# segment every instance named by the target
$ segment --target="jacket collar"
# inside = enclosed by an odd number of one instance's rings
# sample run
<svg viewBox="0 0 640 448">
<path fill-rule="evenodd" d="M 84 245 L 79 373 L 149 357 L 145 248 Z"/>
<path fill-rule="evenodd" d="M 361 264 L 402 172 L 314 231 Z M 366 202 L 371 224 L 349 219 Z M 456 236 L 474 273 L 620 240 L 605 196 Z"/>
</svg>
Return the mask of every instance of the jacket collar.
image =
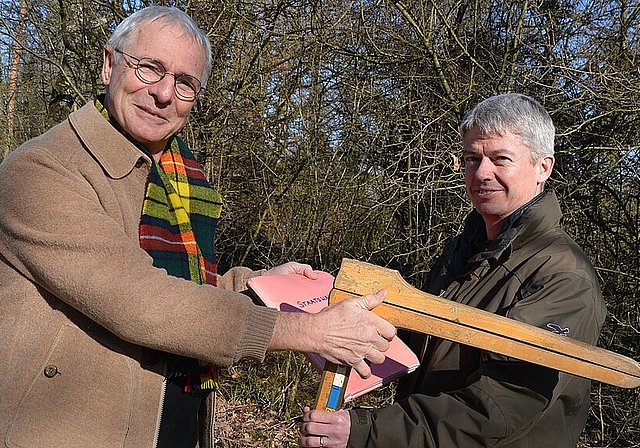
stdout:
<svg viewBox="0 0 640 448">
<path fill-rule="evenodd" d="M 72 113 L 69 117 L 69 123 L 83 144 L 95 158 L 109 176 L 115 179 L 120 179 L 128 175 L 140 161 L 151 167 L 151 158 L 123 135 L 105 118 L 91 101 L 80 109 Z"/>
<path fill-rule="evenodd" d="M 501 263 L 510 257 L 512 250 L 521 247 L 537 235 L 558 224 L 562 216 L 555 192 L 551 190 L 545 190 L 512 214 L 506 221 L 497 238 L 492 241 L 487 241 L 485 224 L 480 214 L 475 210 L 470 214 L 465 223 L 464 235 L 468 238 L 474 254 L 469 260 L 470 265 L 486 260 L 493 264 Z"/>
</svg>

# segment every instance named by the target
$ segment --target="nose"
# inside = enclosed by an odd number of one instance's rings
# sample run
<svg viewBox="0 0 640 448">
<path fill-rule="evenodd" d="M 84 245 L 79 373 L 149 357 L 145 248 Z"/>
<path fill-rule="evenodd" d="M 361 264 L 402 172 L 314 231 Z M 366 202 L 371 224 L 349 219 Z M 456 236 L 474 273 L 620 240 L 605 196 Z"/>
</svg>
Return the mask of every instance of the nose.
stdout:
<svg viewBox="0 0 640 448">
<path fill-rule="evenodd" d="M 491 160 L 487 157 L 481 157 L 477 164 L 474 168 L 472 173 L 475 179 L 481 181 L 489 180 L 493 178 L 493 171 L 494 165 Z"/>
<path fill-rule="evenodd" d="M 159 81 L 149 86 L 149 90 L 150 94 L 157 98 L 157 101 L 161 103 L 166 103 L 170 102 L 172 98 L 175 93 L 174 85 L 175 81 L 173 75 L 167 72 L 164 77 Z"/>
</svg>

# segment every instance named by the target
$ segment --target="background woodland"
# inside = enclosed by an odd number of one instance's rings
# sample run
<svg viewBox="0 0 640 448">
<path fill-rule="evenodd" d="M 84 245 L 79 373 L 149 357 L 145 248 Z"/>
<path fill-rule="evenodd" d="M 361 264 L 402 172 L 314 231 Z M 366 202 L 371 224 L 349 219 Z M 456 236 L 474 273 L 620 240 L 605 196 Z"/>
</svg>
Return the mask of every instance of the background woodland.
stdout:
<svg viewBox="0 0 640 448">
<path fill-rule="evenodd" d="M 588 254 L 598 271 L 609 312 L 600 346 L 640 360 L 639 284 L 640 280 L 640 149 L 640 1 L 632 0 L 195 0 L 167 2 L 189 12 L 212 40 L 214 65 L 209 83 L 183 132 L 226 202 L 217 242 L 222 271 L 237 264 L 259 269 L 295 259 L 336 274 L 343 256 L 394 268 L 417 287 L 444 243 L 458 232 L 471 206 L 465 195 L 457 126 L 463 113 L 480 100 L 495 93 L 520 92 L 536 97 L 551 113 L 557 128 L 556 169 L 548 186 L 557 190 L 564 212 L 563 225 Z M 115 25 L 146 2 L 101 0 L 0 0 L 0 159 L 20 144 L 66 118 L 69 113 L 101 92 L 102 47 Z M 300 354 L 270 355 L 265 364 L 242 363 L 225 371 L 220 392 L 219 446 L 294 446 L 301 407 L 311 401 L 318 379 Z M 638 392 L 594 383 L 590 418 L 581 443 L 585 446 L 640 447 L 640 407 Z M 368 397 L 376 405 L 389 402 L 392 386 Z"/>
</svg>

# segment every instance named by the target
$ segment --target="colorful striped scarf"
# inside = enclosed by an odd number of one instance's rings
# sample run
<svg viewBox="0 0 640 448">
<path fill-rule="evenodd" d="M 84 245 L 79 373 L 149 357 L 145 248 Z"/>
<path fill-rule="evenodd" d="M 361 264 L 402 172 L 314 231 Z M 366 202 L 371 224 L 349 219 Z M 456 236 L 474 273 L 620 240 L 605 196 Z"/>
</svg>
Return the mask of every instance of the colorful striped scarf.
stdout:
<svg viewBox="0 0 640 448">
<path fill-rule="evenodd" d="M 169 146 L 162 154 L 159 163 L 154 162 L 148 180 L 139 229 L 140 245 L 153 259 L 153 265 L 164 269 L 171 275 L 198 283 L 216 285 L 217 266 L 214 245 L 214 236 L 222 205 L 222 198 L 209 184 L 202 169 L 185 143 L 179 137 L 174 137 Z M 172 354 L 168 361 L 168 379 L 180 385 L 185 393 L 216 388 L 217 372 L 216 367 L 208 363 Z"/>
<path fill-rule="evenodd" d="M 178 137 L 174 137 L 162 155 L 159 163 L 154 161 L 148 179 L 139 229 L 140 246 L 153 258 L 153 265 L 164 269 L 171 275 L 202 284 L 216 285 L 217 264 L 214 246 L 214 236 L 222 205 L 222 198 L 209 184 L 201 167 L 185 143 Z M 186 393 L 217 388 L 217 367 L 206 362 L 176 355 L 154 352 L 149 355 L 149 365 L 166 358 L 168 367 L 167 379 L 179 385 Z M 99 96 L 94 103 L 97 109 L 110 122 L 111 117 L 102 103 L 104 96 Z"/>
</svg>

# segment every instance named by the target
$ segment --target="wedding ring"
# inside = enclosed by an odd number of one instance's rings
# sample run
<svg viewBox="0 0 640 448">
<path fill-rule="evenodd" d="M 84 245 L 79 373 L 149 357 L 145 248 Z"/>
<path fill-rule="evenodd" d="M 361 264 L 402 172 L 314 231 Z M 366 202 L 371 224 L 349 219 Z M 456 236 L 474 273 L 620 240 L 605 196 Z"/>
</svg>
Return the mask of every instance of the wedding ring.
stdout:
<svg viewBox="0 0 640 448">
<path fill-rule="evenodd" d="M 324 447 L 323 442 L 323 436 L 320 436 L 319 443 L 319 448 L 323 448 Z"/>
</svg>

